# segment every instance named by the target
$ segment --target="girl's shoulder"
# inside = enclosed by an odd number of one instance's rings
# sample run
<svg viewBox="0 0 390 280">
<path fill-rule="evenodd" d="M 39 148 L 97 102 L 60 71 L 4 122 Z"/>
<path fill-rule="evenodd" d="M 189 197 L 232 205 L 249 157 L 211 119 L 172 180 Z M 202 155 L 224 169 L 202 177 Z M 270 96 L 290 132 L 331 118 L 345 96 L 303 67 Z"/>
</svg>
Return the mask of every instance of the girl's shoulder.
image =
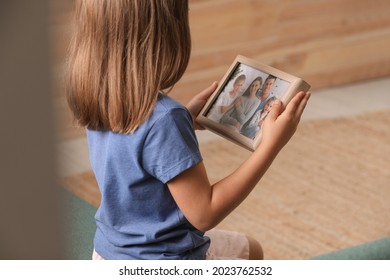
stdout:
<svg viewBox="0 0 390 280">
<path fill-rule="evenodd" d="M 163 94 L 159 94 L 158 98 L 156 103 L 152 114 L 150 117 L 150 119 L 152 122 L 163 117 L 174 115 L 191 116 L 191 115 L 187 108 L 183 105 L 179 103 L 179 102 L 168 96 Z"/>
<path fill-rule="evenodd" d="M 173 120 L 175 122 L 188 122 L 192 123 L 192 118 L 191 114 L 186 107 L 179 103 L 179 102 L 168 96 L 163 94 L 159 94 L 156 104 L 151 115 L 145 123 L 147 127 L 153 126 L 157 123 L 169 122 Z"/>
<path fill-rule="evenodd" d="M 166 112 L 177 109 L 183 110 L 187 111 L 187 108 L 172 98 L 166 95 L 160 93 L 157 100 L 154 111 L 157 112 Z"/>
</svg>

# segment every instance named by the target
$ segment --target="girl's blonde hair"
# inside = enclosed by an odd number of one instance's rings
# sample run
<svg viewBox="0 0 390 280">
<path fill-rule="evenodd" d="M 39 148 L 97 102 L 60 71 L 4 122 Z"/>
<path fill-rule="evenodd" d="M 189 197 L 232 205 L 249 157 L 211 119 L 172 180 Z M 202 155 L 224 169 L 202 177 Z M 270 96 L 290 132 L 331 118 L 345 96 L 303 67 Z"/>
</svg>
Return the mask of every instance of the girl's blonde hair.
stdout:
<svg viewBox="0 0 390 280">
<path fill-rule="evenodd" d="M 74 35 L 71 43 L 68 64 L 67 98 L 69 106 L 79 124 L 90 129 L 99 130 L 109 130 L 121 133 L 130 133 L 135 131 L 151 114 L 160 90 L 171 89 L 182 76 L 188 64 L 191 48 L 191 43 L 188 16 L 188 0 L 77 0 L 76 5 L 76 15 Z"/>
</svg>

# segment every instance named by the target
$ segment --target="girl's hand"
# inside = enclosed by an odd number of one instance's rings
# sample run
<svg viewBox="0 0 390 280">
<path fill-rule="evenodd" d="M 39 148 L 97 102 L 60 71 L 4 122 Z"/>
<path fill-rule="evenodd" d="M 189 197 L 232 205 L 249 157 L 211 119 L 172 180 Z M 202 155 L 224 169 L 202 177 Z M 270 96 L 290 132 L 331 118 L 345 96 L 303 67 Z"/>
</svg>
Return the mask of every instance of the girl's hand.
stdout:
<svg viewBox="0 0 390 280">
<path fill-rule="evenodd" d="M 284 110 L 283 105 L 279 100 L 275 101 L 270 112 L 264 121 L 262 126 L 263 132 L 262 141 L 264 145 L 270 145 L 278 151 L 282 149 L 287 143 L 296 131 L 297 127 L 308 100 L 310 97 L 310 93 L 299 92 L 288 104 Z"/>
<path fill-rule="evenodd" d="M 194 128 L 197 129 L 202 130 L 205 129 L 201 126 L 195 121 L 202 108 L 203 108 L 211 94 L 215 91 L 218 85 L 218 83 L 217 82 L 213 82 L 213 84 L 198 94 L 187 104 L 187 108 L 190 112 L 193 118 L 194 122 Z"/>
</svg>

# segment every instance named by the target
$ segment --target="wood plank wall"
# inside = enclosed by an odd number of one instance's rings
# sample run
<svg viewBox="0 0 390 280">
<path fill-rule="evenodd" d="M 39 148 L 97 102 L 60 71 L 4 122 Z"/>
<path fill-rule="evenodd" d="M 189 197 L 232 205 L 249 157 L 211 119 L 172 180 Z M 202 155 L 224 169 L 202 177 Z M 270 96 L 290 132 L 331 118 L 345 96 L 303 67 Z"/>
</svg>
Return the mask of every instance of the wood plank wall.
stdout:
<svg viewBox="0 0 390 280">
<path fill-rule="evenodd" d="M 214 80 L 219 81 L 238 53 L 304 78 L 312 84 L 313 90 L 320 88 L 340 85 L 390 75 L 390 1 L 386 0 L 232 0 L 190 0 L 190 20 L 193 44 L 192 57 L 186 73 L 172 93 L 173 96 L 183 102 L 188 101 L 191 95 L 205 88 Z"/>
<path fill-rule="evenodd" d="M 215 80 L 219 81 L 225 73 L 237 54 L 241 54 L 304 78 L 311 84 L 313 93 L 316 89 L 352 83 L 390 75 L 390 0 L 210 0 L 190 0 L 190 21 L 192 36 L 192 56 L 186 73 L 173 90 L 171 96 L 183 103 L 187 103 L 193 95 L 201 91 Z M 69 39 L 71 5 L 73 1 L 63 0 L 52 0 L 51 8 L 52 12 L 51 27 L 53 42 L 53 57 L 58 74 L 55 92 L 60 99 L 56 104 L 56 110 L 60 111 L 60 118 L 68 127 L 69 117 L 63 97 L 63 86 L 60 72 Z M 71 128 L 66 135 L 80 135 Z"/>
</svg>

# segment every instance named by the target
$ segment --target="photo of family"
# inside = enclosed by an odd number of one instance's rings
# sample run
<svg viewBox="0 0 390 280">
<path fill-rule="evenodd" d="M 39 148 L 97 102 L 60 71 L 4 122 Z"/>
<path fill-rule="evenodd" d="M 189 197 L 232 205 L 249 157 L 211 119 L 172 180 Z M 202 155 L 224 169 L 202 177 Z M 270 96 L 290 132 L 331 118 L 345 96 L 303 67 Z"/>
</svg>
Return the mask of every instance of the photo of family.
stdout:
<svg viewBox="0 0 390 280">
<path fill-rule="evenodd" d="M 261 142 L 262 134 L 262 125 L 273 105 L 276 100 L 280 100 L 284 105 L 288 104 L 295 94 L 301 91 L 309 91 L 310 85 L 300 78 L 275 68 L 240 55 L 238 55 L 229 68 L 221 80 L 218 87 L 210 97 L 195 120 L 205 128 L 253 152 Z"/>
<path fill-rule="evenodd" d="M 279 78 L 275 76 L 259 70 L 245 64 L 239 63 L 223 88 L 208 112 L 206 113 L 206 117 L 211 120 L 237 132 L 242 135 L 253 140 L 261 129 L 262 123 L 270 110 L 274 101 L 281 98 L 286 91 L 290 87 L 290 82 Z"/>
</svg>

